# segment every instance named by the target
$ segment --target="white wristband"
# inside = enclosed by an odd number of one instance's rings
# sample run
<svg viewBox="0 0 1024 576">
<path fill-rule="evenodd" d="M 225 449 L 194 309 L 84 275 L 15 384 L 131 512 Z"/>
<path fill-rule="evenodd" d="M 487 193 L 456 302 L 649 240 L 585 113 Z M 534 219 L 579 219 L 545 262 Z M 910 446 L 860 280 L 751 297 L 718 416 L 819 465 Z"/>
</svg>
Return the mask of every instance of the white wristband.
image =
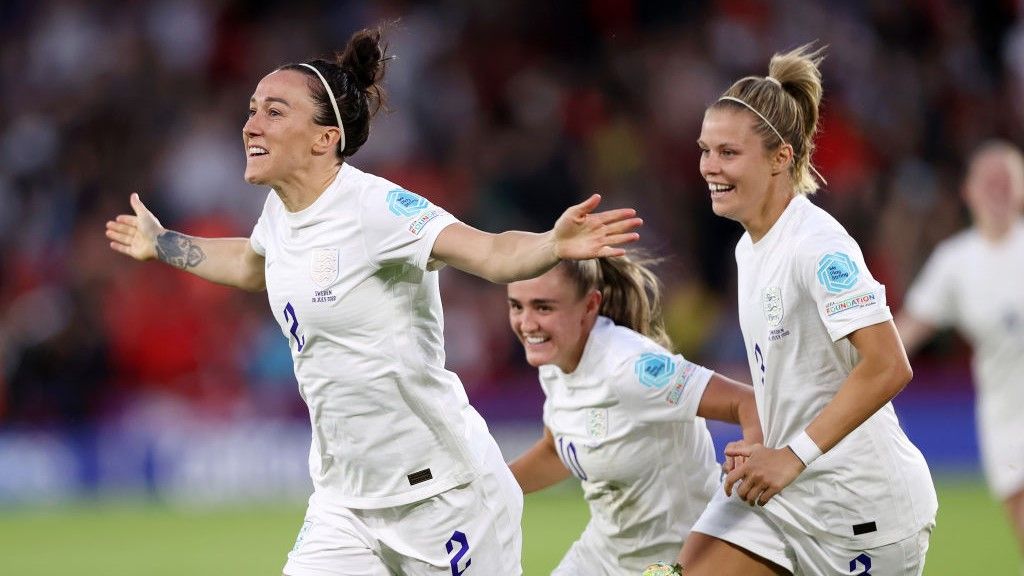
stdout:
<svg viewBox="0 0 1024 576">
<path fill-rule="evenodd" d="M 807 467 L 822 454 L 820 449 L 804 430 L 788 444 L 788 448 L 792 450 L 797 457 L 804 463 L 805 467 Z"/>
</svg>

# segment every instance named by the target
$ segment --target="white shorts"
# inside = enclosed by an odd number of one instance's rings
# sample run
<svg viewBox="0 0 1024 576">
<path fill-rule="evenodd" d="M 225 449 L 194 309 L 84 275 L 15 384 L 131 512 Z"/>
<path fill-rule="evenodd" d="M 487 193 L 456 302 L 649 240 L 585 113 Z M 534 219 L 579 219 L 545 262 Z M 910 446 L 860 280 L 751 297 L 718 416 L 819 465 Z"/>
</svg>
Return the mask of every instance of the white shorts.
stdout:
<svg viewBox="0 0 1024 576">
<path fill-rule="evenodd" d="M 719 488 L 691 530 L 711 536 L 745 549 L 756 555 L 766 559 L 791 572 L 794 571 L 795 557 L 786 542 L 785 536 L 768 517 L 763 508 L 752 506 L 739 499 L 735 490 L 732 497 L 727 496 L 722 488 Z"/>
<path fill-rule="evenodd" d="M 793 549 L 797 558 L 797 575 L 853 576 L 919 576 L 923 573 L 930 536 L 933 526 L 928 526 L 918 533 L 897 542 L 865 550 L 844 547 L 812 537 L 804 533 L 796 534 L 787 534 L 789 544 Z"/>
<path fill-rule="evenodd" d="M 990 491 L 1000 500 L 1005 500 L 1024 489 L 1024 420 L 1015 411 L 1012 417 L 1007 417 L 1001 413 L 1006 410 L 988 410 L 988 415 L 979 396 L 979 409 L 976 414 L 979 445 L 983 468 Z"/>
<path fill-rule="evenodd" d="M 607 541 L 593 526 L 595 520 L 591 520 L 579 539 L 573 543 L 550 576 L 590 576 L 596 574 L 622 574 L 632 576 L 639 576 L 648 565 L 658 562 L 674 563 L 682 547 L 684 535 L 680 534 L 678 542 L 651 544 L 642 540 L 643 536 L 638 534 L 633 538 L 624 542 L 614 543 Z M 646 545 L 640 547 L 640 542 Z"/>
<path fill-rule="evenodd" d="M 521 519 L 524 496 L 495 444 L 486 456 L 488 470 L 475 480 L 424 500 L 406 505 L 380 509 L 349 509 L 323 502 L 318 494 L 311 496 L 305 519 L 283 571 L 286 576 L 388 576 L 397 574 L 415 576 L 463 576 L 498 574 L 516 576 L 521 575 Z"/>
<path fill-rule="evenodd" d="M 762 508 L 749 505 L 734 495 L 728 498 L 723 491 L 718 491 L 692 530 L 721 539 L 743 548 L 788 570 L 796 576 L 857 575 L 888 576 L 920 576 L 923 571 L 932 525 L 927 526 L 918 533 L 897 542 L 869 549 L 855 549 L 843 547 L 786 526 L 780 526 L 774 523 Z"/>
<path fill-rule="evenodd" d="M 578 542 L 573 544 L 555 569 L 552 571 L 550 576 L 591 576 L 594 572 L 589 572 L 581 567 L 582 562 L 577 547 Z"/>
</svg>

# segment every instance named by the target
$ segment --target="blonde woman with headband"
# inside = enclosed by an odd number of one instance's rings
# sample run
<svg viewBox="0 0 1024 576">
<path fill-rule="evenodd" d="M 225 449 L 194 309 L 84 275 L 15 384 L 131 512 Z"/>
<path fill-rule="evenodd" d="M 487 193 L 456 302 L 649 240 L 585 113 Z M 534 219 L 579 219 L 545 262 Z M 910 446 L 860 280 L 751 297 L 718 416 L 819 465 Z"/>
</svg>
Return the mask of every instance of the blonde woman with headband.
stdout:
<svg viewBox="0 0 1024 576">
<path fill-rule="evenodd" d="M 509 320 L 512 330 L 524 347 L 528 363 L 537 368 L 545 397 L 543 438 L 509 465 L 524 492 L 538 491 L 573 475 L 580 481 L 592 518 L 553 573 L 558 576 L 636 576 L 651 562 L 676 558 L 692 525 L 721 483 L 714 448 L 703 417 L 741 424 L 747 442 L 761 441 L 752 387 L 731 380 L 676 355 L 662 325 L 658 280 L 643 262 L 622 256 L 575 262 L 565 261 L 538 278 L 511 283 L 508 287 Z"/>
<path fill-rule="evenodd" d="M 896 323 L 908 353 L 912 354 L 941 329 L 955 326 L 973 346 L 973 379 L 977 394 L 976 423 L 983 468 L 992 494 L 1002 502 L 1016 534 L 1020 550 L 1024 552 L 1024 417 L 1024 385 L 1020 382 L 1024 371 L 1024 241 L 1024 156 L 1018 147 L 1006 141 L 996 140 L 984 143 L 972 154 L 961 194 L 971 214 L 971 227 L 940 243 L 907 293 L 904 310 L 897 316 Z"/>
<path fill-rule="evenodd" d="M 539 276 L 562 259 L 620 255 L 619 245 L 636 240 L 639 221 L 629 208 L 596 213 L 597 196 L 567 210 L 549 232 L 488 234 L 470 227 L 419 195 L 359 169 L 347 162 L 367 140 L 371 118 L 383 103 L 382 77 L 386 58 L 380 29 L 357 32 L 337 59 L 284 65 L 261 79 L 250 100 L 243 132 L 247 182 L 272 188 L 250 238 L 197 238 L 164 229 L 136 194 L 130 197 L 134 215 L 120 215 L 106 226 L 112 249 L 140 260 L 157 259 L 211 281 L 253 291 L 266 290 L 272 312 L 291 351 L 300 392 L 308 405 L 313 432 L 308 464 L 314 487 L 304 522 L 283 570 L 287 576 L 342 576 L 520 574 L 522 494 L 479 414 L 470 406 L 459 378 L 445 369 L 437 268 L 447 264 L 498 283 Z"/>
<path fill-rule="evenodd" d="M 921 575 L 937 507 L 936 495 L 925 459 L 901 429 L 890 401 L 910 381 L 912 373 L 886 302 L 884 287 L 872 277 L 857 243 L 835 219 L 807 198 L 819 187 L 811 162 L 822 91 L 820 71 L 821 52 L 802 48 L 772 57 L 768 77 L 746 77 L 734 83 L 705 113 L 699 140 L 701 173 L 708 184 L 713 213 L 739 222 L 746 231 L 736 246 L 739 316 L 765 442 L 728 447 L 727 454 L 745 459 L 730 470 L 720 491 L 697 522 L 679 558 L 687 575 L 830 574 L 888 576 Z"/>
</svg>

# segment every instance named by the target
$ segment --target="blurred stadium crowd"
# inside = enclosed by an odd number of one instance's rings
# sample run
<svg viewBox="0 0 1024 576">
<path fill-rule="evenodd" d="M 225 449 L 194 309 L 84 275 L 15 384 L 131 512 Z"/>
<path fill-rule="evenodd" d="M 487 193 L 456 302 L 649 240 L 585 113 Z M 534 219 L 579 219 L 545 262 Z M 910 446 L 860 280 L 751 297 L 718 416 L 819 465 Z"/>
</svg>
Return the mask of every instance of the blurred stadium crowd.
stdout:
<svg viewBox="0 0 1024 576">
<path fill-rule="evenodd" d="M 829 184 L 814 200 L 835 214 L 861 243 L 894 308 L 931 247 L 965 223 L 958 196 L 963 158 L 979 141 L 996 135 L 1024 144 L 1024 3 L 940 0 L 868 1 L 742 0 L 650 2 L 631 0 L 372 2 L 144 0 L 4 0 L 0 13 L 0 427 L 77 424 L 121 418 L 174 418 L 183 413 L 227 419 L 256 415 L 305 417 L 283 339 L 262 295 L 229 291 L 160 265 L 133 263 L 108 250 L 102 223 L 128 208 L 128 194 L 137 190 L 166 226 L 192 234 L 248 236 L 268 191 L 244 183 L 240 133 L 251 91 L 260 77 L 281 63 L 306 60 L 341 47 L 354 30 L 385 20 L 399 21 L 389 36 L 393 60 L 386 75 L 392 113 L 377 117 L 370 141 L 351 162 L 428 197 L 483 230 L 547 228 L 566 206 L 597 190 L 610 206 L 635 206 L 646 220 L 643 245 L 668 259 L 660 269 L 667 288 L 667 319 L 680 352 L 747 380 L 734 306 L 732 249 L 740 228 L 712 215 L 697 165 L 696 139 L 704 108 L 739 74 L 765 74 L 769 54 L 815 40 L 828 47 L 822 129 L 815 161 Z M 448 365 L 461 375 L 473 400 L 515 406 L 515 397 L 537 388 L 507 327 L 504 290 L 454 271 L 443 276 Z M 967 363 L 955 341 L 923 361 Z"/>
</svg>

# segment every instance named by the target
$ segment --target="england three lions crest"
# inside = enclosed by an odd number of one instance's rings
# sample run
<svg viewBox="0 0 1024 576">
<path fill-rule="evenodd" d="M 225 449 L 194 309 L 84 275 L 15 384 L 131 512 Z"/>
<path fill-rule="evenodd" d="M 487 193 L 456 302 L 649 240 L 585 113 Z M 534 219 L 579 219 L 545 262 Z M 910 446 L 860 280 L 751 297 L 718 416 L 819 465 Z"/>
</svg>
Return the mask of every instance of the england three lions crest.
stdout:
<svg viewBox="0 0 1024 576">
<path fill-rule="evenodd" d="M 333 284 L 337 278 L 339 273 L 339 252 L 338 248 L 318 248 L 313 251 L 311 261 L 311 279 L 319 288 L 326 288 Z"/>
<path fill-rule="evenodd" d="M 762 302 L 765 319 L 772 326 L 778 326 L 781 322 L 784 315 L 783 302 L 780 287 L 770 287 L 763 290 Z"/>
</svg>

